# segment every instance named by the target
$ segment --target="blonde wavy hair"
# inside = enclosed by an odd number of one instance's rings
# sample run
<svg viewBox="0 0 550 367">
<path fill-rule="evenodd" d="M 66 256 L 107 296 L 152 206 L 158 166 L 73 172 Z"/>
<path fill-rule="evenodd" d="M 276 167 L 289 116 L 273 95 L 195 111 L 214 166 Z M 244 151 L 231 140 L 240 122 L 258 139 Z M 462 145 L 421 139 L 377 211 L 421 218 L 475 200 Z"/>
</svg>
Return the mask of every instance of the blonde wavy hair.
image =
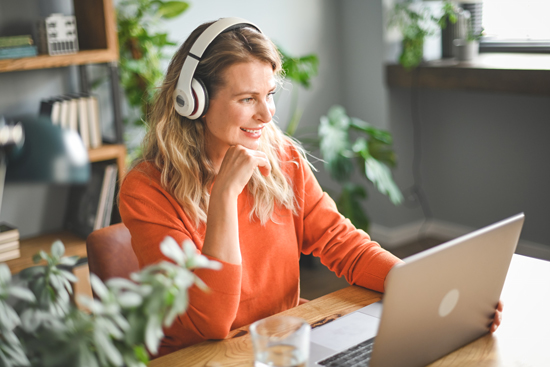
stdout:
<svg viewBox="0 0 550 367">
<path fill-rule="evenodd" d="M 143 156 L 134 166 L 144 161 L 153 163 L 161 172 L 161 184 L 179 203 L 196 226 L 206 222 L 209 202 L 209 190 L 214 180 L 216 172 L 205 151 L 205 125 L 201 119 L 191 120 L 177 114 L 174 108 L 173 94 L 184 61 L 192 45 L 198 37 L 212 22 L 197 27 L 172 58 L 163 83 L 157 92 L 156 97 L 148 117 L 149 127 L 142 145 Z M 249 62 L 255 59 L 271 65 L 278 81 L 281 81 L 282 71 L 281 57 L 275 45 L 265 36 L 251 27 L 242 27 L 222 33 L 209 45 L 197 67 L 194 77 L 200 79 L 205 85 L 210 97 L 214 97 L 219 89 L 224 86 L 224 73 L 227 68 L 236 63 Z M 272 167 L 271 174 L 265 178 L 257 169 L 246 187 L 255 200 L 249 217 L 251 221 L 256 217 L 263 224 L 273 219 L 276 206 L 283 206 L 295 213 L 298 205 L 295 199 L 292 184 L 281 168 L 281 163 L 290 145 L 306 160 L 303 148 L 296 141 L 284 135 L 274 123 L 269 123 L 265 127 L 261 137 L 259 150 L 266 154 Z"/>
</svg>

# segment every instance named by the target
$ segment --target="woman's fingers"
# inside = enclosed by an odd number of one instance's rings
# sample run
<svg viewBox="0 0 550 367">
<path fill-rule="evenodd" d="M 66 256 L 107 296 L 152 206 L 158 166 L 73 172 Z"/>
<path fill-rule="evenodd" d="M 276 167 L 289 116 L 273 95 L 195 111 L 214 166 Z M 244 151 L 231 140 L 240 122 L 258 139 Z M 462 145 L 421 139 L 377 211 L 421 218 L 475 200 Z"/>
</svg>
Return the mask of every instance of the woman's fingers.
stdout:
<svg viewBox="0 0 550 367">
<path fill-rule="evenodd" d="M 502 322 L 503 312 L 503 305 L 502 301 L 499 301 L 496 308 L 493 320 L 491 324 L 490 329 L 491 333 L 494 333 L 498 328 Z"/>
<path fill-rule="evenodd" d="M 234 187 L 230 191 L 240 194 L 250 179 L 255 169 L 258 168 L 263 176 L 268 176 L 271 171 L 271 166 L 267 157 L 264 152 L 249 149 L 239 145 L 229 147 L 224 158 L 216 179 L 216 184 L 229 188 Z"/>
</svg>

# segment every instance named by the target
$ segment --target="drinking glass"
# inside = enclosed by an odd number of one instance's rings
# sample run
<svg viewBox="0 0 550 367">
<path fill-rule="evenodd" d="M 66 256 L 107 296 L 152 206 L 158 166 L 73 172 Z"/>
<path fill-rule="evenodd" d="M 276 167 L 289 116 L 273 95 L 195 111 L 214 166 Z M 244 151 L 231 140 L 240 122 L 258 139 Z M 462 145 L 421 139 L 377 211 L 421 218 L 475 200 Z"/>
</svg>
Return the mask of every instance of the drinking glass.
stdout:
<svg viewBox="0 0 550 367">
<path fill-rule="evenodd" d="M 300 318 L 289 316 L 274 316 L 254 322 L 250 327 L 251 338 L 253 343 L 255 364 L 256 367 L 263 367 L 267 366 L 280 367 L 306 367 L 309 354 L 309 343 L 311 327 L 306 321 Z"/>
</svg>

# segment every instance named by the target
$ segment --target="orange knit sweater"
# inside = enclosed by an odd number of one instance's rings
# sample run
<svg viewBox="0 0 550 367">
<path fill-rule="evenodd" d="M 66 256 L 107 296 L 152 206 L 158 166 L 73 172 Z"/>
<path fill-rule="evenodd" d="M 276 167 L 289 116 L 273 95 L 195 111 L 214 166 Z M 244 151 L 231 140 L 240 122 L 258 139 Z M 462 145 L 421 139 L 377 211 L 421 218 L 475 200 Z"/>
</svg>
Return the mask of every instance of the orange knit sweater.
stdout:
<svg viewBox="0 0 550 367">
<path fill-rule="evenodd" d="M 282 167 L 292 181 L 299 208 L 297 216 L 285 208 L 277 208 L 273 220 L 263 226 L 257 221 L 249 221 L 249 215 L 253 199 L 245 189 L 238 199 L 239 237 L 242 259 L 242 266 L 221 261 L 223 267 L 220 271 L 200 269 L 194 272 L 211 288 L 209 293 L 193 288 L 189 291 L 190 302 L 186 313 L 176 319 L 171 328 L 165 330 L 166 335 L 161 344 L 159 355 L 163 355 L 181 348 L 209 339 L 222 339 L 233 329 L 296 306 L 299 301 L 299 258 L 301 253 L 314 255 L 320 258 L 323 264 L 340 276 L 344 276 L 349 283 L 383 292 L 385 277 L 393 265 L 400 260 L 384 250 L 363 231 L 355 229 L 351 222 L 339 214 L 334 202 L 321 188 L 309 167 L 293 149 Z M 191 238 L 200 252 L 203 246 L 205 224 L 196 228 L 179 204 L 160 184 L 160 173 L 152 164 L 142 163 L 128 174 L 123 183 L 120 194 L 120 212 L 123 221 L 131 232 L 133 248 L 142 267 L 165 258 L 159 250 L 159 243 L 167 236 L 171 236 L 179 243 Z"/>
</svg>

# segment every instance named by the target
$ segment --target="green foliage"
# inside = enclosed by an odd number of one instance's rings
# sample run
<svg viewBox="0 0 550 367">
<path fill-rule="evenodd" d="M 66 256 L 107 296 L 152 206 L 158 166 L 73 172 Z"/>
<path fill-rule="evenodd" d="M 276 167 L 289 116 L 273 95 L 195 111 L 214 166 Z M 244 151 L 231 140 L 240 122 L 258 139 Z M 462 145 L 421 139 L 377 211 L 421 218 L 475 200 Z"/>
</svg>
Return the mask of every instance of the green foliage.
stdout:
<svg viewBox="0 0 550 367">
<path fill-rule="evenodd" d="M 342 192 L 336 200 L 339 210 L 344 216 L 350 219 L 355 226 L 367 230 L 369 221 L 360 204 L 361 201 L 367 198 L 366 191 L 360 186 L 350 183 L 356 165 L 363 175 L 382 193 L 388 196 L 392 202 L 397 205 L 403 200 L 402 194 L 393 180 L 390 169 L 396 166 L 396 156 L 392 148 L 392 138 L 389 132 L 378 129 L 359 119 L 347 116 L 345 109 L 337 105 L 330 108 L 327 115 L 321 117 L 318 133 L 320 138 L 320 149 L 325 168 L 334 180 L 342 184 Z M 353 130 L 358 136 L 354 142 L 350 142 L 350 134 Z"/>
<path fill-rule="evenodd" d="M 171 0 L 120 0 L 116 6 L 117 18 L 117 26 L 120 54 L 120 73 L 121 83 L 130 106 L 139 109 L 141 113 L 141 117 L 132 122 L 139 126 L 143 125 L 153 98 L 155 88 L 159 86 L 163 77 L 163 72 L 161 68 L 161 61 L 170 58 L 165 53 L 166 47 L 177 45 L 168 39 L 168 34 L 158 30 L 159 23 L 163 20 L 176 18 L 186 11 L 189 6 L 188 2 Z"/>
<path fill-rule="evenodd" d="M 309 89 L 311 85 L 311 79 L 318 74 L 318 68 L 319 62 L 318 58 L 315 54 L 311 54 L 299 57 L 295 57 L 291 56 L 280 47 L 278 45 L 278 49 L 282 57 L 282 68 L 284 72 L 284 77 L 304 88 Z M 291 117 L 286 130 L 287 135 L 294 135 L 299 124 L 303 111 L 298 108 L 298 87 L 292 88 L 291 109 Z"/>
<path fill-rule="evenodd" d="M 67 269 L 76 264 L 76 257 L 63 257 L 65 247 L 59 241 L 52 244 L 51 255 L 41 252 L 35 256 L 35 261 L 45 260 L 47 264 L 26 269 L 21 272 L 21 276 L 26 282 L 26 286 L 14 285 L 8 267 L 0 263 L 0 366 L 56 366 L 109 367 L 113 366 L 144 367 L 148 364 L 148 350 L 155 353 L 163 336 L 162 327 L 170 326 L 177 316 L 186 311 L 188 304 L 188 289 L 194 285 L 206 290 L 206 286 L 191 270 L 200 268 L 219 269 L 221 265 L 197 253 L 195 246 L 189 241 L 183 243 L 183 250 L 172 238 L 168 237 L 160 244 L 161 252 L 174 262 L 164 261 L 147 267 L 131 276 L 132 281 L 119 278 L 110 279 L 105 284 L 95 275 L 91 275 L 91 283 L 98 300 L 80 296 L 79 300 L 90 312 L 84 312 L 76 307 L 72 295 L 72 284 L 77 278 Z"/>
<path fill-rule="evenodd" d="M 457 19 L 457 11 L 456 6 L 451 0 L 445 0 L 443 3 L 442 14 L 434 15 L 430 9 L 426 4 L 417 2 L 413 0 L 406 0 L 406 1 L 395 4 L 389 16 L 388 26 L 390 28 L 397 27 L 403 36 L 402 45 L 402 51 L 399 58 L 399 62 L 405 69 L 411 69 L 419 65 L 423 57 L 423 48 L 425 38 L 435 33 L 434 24 L 442 29 L 446 28 L 447 22 L 456 23 Z"/>
</svg>

